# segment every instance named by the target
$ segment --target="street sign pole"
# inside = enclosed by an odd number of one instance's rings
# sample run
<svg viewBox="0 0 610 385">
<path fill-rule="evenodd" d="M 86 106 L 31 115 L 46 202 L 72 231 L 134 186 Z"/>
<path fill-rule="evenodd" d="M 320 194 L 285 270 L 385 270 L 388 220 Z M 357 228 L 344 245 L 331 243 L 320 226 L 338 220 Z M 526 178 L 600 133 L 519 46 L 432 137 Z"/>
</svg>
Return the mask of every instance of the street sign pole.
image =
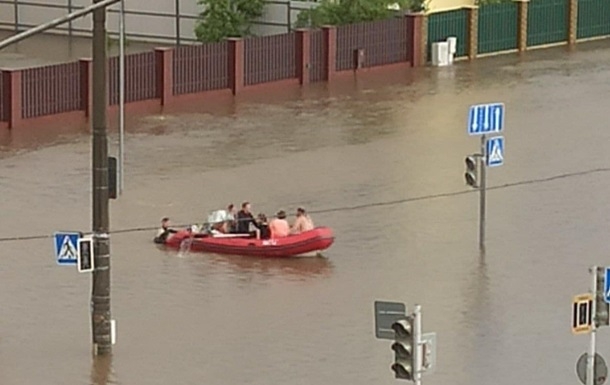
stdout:
<svg viewBox="0 0 610 385">
<path fill-rule="evenodd" d="M 595 365 L 596 343 L 596 323 L 594 318 L 591 327 L 589 353 L 587 359 L 587 368 L 586 385 L 595 385 Z M 592 295 L 595 296 L 597 289 L 597 266 L 593 266 L 590 270 L 591 276 L 592 274 L 591 291 Z M 596 301 L 592 301 L 591 307 L 591 313 L 595 318 L 596 310 Z"/>
<path fill-rule="evenodd" d="M 486 154 L 486 135 L 481 135 L 481 148 L 480 167 L 480 204 L 479 235 L 479 247 L 482 252 L 485 248 L 485 231 L 486 197 L 486 165 L 487 161 L 486 158 L 489 154 Z"/>
<path fill-rule="evenodd" d="M 504 164 L 504 152 L 505 144 L 503 136 L 492 136 L 495 134 L 501 133 L 504 129 L 504 125 L 505 107 L 503 103 L 490 103 L 470 106 L 468 116 L 467 131 L 470 136 L 480 136 L 480 153 L 471 155 L 466 158 L 466 165 L 467 169 L 465 174 L 466 184 L 474 189 L 478 189 L 480 197 L 479 220 L 479 250 L 485 251 L 486 200 L 486 177 L 487 167 L 496 167 Z M 478 166 L 474 165 L 474 158 L 478 158 Z"/>
</svg>

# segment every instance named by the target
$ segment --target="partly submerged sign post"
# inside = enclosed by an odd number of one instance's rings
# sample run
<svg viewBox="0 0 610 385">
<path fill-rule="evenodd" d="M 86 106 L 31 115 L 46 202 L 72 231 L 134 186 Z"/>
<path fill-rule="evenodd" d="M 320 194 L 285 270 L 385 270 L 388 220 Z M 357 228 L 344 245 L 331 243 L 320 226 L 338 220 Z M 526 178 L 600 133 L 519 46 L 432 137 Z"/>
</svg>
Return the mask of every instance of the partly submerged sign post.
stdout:
<svg viewBox="0 0 610 385">
<path fill-rule="evenodd" d="M 468 134 L 472 136 L 478 135 L 481 137 L 480 148 L 480 153 L 468 155 L 465 160 L 466 169 L 465 176 L 466 184 L 473 188 L 478 189 L 480 193 L 479 228 L 479 248 L 484 251 L 485 233 L 486 182 L 486 168 L 500 166 L 504 164 L 504 154 L 505 144 L 503 136 L 498 136 L 487 138 L 487 135 L 502 132 L 504 128 L 505 107 L 503 103 L 491 103 L 487 104 L 472 105 L 469 110 L 467 129 Z"/>
</svg>

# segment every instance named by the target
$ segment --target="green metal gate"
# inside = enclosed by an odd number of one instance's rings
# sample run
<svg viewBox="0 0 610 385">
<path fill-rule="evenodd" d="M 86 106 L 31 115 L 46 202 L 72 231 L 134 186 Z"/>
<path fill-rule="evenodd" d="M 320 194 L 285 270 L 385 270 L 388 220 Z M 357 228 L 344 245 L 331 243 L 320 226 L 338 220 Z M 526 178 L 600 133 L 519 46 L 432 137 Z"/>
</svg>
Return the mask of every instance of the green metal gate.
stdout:
<svg viewBox="0 0 610 385">
<path fill-rule="evenodd" d="M 527 46 L 532 46 L 556 43 L 564 41 L 567 42 L 569 21 L 568 16 L 569 0 L 530 0 L 528 7 L 528 15 L 527 28 L 528 32 L 527 41 Z"/>
<path fill-rule="evenodd" d="M 479 8 L 478 23 L 478 53 L 487 53 L 511 50 L 518 48 L 518 5 L 515 1 L 508 3 L 504 3 L 484 5 Z"/>
<path fill-rule="evenodd" d="M 428 18 L 428 58 L 430 61 L 431 55 L 431 47 L 433 42 L 446 41 L 448 37 L 453 36 L 457 38 L 456 57 L 467 56 L 468 20 L 468 10 L 464 9 L 430 14 Z"/>
<path fill-rule="evenodd" d="M 610 1 L 606 0 L 578 0 L 578 20 L 577 37 L 578 39 L 609 35 L 610 35 Z"/>
</svg>

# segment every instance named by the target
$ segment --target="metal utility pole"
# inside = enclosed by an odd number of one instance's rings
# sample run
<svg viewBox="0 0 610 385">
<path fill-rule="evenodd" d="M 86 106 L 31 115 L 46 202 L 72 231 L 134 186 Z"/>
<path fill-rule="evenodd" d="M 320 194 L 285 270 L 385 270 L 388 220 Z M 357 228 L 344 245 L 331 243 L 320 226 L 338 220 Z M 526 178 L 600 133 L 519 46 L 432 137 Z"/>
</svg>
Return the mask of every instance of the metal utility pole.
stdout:
<svg viewBox="0 0 610 385">
<path fill-rule="evenodd" d="M 596 319 L 595 321 L 596 313 L 596 302 L 594 299 L 591 303 L 591 314 L 594 315 L 591 325 L 590 339 L 590 343 L 588 355 L 587 360 L 587 366 L 586 385 L 595 385 L 595 366 L 596 344 Z M 591 288 L 591 295 L 595 298 L 597 291 L 597 266 L 591 266 L 590 272 L 592 277 Z"/>
<path fill-rule="evenodd" d="M 181 45 L 181 29 L 180 8 L 180 0 L 175 0 L 175 19 L 176 39 L 176 45 Z"/>
<path fill-rule="evenodd" d="M 124 187 L 124 137 L 125 115 L 125 36 L 125 19 L 124 0 L 120 0 L 119 25 L 119 184 L 118 182 L 119 190 L 119 194 L 122 194 Z"/>
<path fill-rule="evenodd" d="M 107 82 L 106 69 L 107 63 L 106 40 L 106 11 L 103 7 L 93 11 L 93 46 L 92 50 L 93 84 L 92 129 L 93 133 L 92 146 L 92 229 L 94 242 L 95 258 L 92 286 L 91 305 L 93 347 L 96 354 L 103 355 L 111 353 L 111 317 L 110 294 L 110 250 L 109 227 L 108 157 L 107 122 L 106 114 L 107 96 Z M 92 0 L 95 5 L 103 0 Z"/>
</svg>

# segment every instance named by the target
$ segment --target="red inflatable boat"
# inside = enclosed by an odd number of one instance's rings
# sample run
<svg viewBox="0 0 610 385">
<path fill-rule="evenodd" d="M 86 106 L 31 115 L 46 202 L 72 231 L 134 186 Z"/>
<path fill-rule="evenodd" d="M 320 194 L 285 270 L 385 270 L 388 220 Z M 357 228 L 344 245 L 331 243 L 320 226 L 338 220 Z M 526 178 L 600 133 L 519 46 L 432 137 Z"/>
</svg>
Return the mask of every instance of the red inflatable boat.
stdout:
<svg viewBox="0 0 610 385">
<path fill-rule="evenodd" d="M 264 257 L 282 257 L 305 256 L 319 253 L 332 245 L 334 241 L 334 235 L 331 229 L 327 227 L 317 227 L 312 230 L 297 234 L 275 239 L 257 239 L 247 235 L 235 234 L 223 234 L 219 236 L 214 236 L 206 234 L 193 234 L 186 230 L 182 230 L 170 236 L 165 243 L 166 246 L 178 249 L 187 249 L 191 251 L 207 252 L 212 253 Z"/>
</svg>

